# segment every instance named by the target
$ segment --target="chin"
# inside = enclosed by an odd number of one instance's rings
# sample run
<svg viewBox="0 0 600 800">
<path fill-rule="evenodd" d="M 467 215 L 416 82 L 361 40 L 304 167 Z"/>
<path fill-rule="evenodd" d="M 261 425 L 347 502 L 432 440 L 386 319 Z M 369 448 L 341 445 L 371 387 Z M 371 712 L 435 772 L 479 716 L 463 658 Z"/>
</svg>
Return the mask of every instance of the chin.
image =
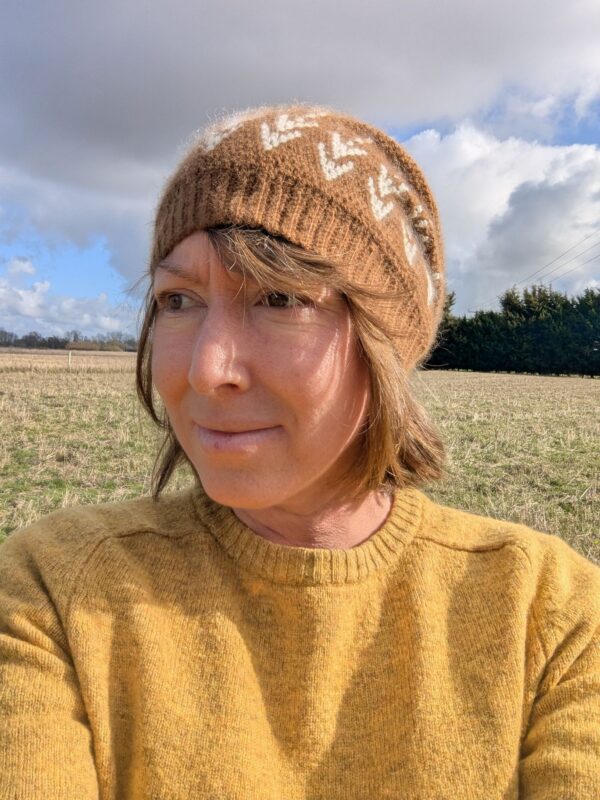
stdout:
<svg viewBox="0 0 600 800">
<path fill-rule="evenodd" d="M 254 477 L 243 479 L 232 477 L 215 476 L 203 471 L 198 474 L 201 484 L 206 494 L 215 502 L 227 507 L 249 509 L 265 509 L 279 504 L 285 500 L 288 494 L 283 491 L 277 491 L 274 487 L 269 489 Z"/>
</svg>

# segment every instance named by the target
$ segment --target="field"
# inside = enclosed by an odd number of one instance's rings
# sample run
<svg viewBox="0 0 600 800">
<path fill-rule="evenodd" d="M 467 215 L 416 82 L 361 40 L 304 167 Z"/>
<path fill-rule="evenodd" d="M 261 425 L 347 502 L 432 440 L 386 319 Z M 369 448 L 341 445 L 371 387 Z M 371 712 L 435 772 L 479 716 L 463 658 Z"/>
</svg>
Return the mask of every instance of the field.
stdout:
<svg viewBox="0 0 600 800">
<path fill-rule="evenodd" d="M 445 504 L 496 517 L 521 522 L 537 529 L 558 534 L 584 555 L 600 564 L 600 381 L 588 379 L 445 372 L 417 373 L 414 390 L 440 429 L 448 450 L 448 475 L 443 481 L 425 488 L 429 496 Z M 0 537 L 50 511 L 66 505 L 124 499 L 148 492 L 153 461 L 159 439 L 139 406 L 134 389 L 134 355 L 117 353 L 74 353 L 70 366 L 66 352 L 0 352 Z M 191 479 L 184 470 L 172 486 L 182 486 Z"/>
</svg>

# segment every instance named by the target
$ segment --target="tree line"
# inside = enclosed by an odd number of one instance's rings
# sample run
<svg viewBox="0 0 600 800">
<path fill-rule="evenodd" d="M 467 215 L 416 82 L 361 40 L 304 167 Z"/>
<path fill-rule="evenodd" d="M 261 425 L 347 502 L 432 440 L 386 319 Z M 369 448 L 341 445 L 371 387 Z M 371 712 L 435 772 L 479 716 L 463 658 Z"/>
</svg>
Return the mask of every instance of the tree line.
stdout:
<svg viewBox="0 0 600 800">
<path fill-rule="evenodd" d="M 64 336 L 52 335 L 45 337 L 36 332 L 31 332 L 22 336 L 0 328 L 0 346 L 33 349 L 58 349 L 81 350 L 124 351 L 136 352 L 137 348 L 137 339 L 129 334 L 121 333 L 100 334 L 93 336 L 86 336 L 75 330 L 67 332 Z"/>
<path fill-rule="evenodd" d="M 542 285 L 535 285 L 520 292 L 514 287 L 506 291 L 500 298 L 501 311 L 478 311 L 471 317 L 453 315 L 452 310 L 455 300 L 455 292 L 450 292 L 447 297 L 437 345 L 427 361 L 426 368 L 470 370 L 485 372 L 504 372 L 600 376 L 600 289 L 588 288 L 579 296 L 571 297 Z"/>
</svg>

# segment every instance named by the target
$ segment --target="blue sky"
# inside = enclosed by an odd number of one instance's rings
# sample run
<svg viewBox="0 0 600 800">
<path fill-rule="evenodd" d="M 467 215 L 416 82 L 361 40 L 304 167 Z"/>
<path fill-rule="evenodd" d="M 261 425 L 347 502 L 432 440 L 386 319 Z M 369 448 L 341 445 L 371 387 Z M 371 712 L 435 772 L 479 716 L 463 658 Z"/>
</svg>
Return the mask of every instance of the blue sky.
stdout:
<svg viewBox="0 0 600 800">
<path fill-rule="evenodd" d="M 35 265 L 35 281 L 49 281 L 57 294 L 81 298 L 95 296 L 105 292 L 112 302 L 122 302 L 127 286 L 127 281 L 114 267 L 111 262 L 111 254 L 104 239 L 100 236 L 90 241 L 89 245 L 80 247 L 67 240 L 51 242 L 32 230 L 0 243 L 2 265 L 5 273 L 14 259 L 28 261 Z"/>
<path fill-rule="evenodd" d="M 365 3 L 309 2 L 283 8 L 272 0 L 258 4 L 250 16 L 241 1 L 170 4 L 149 0 L 141 18 L 138 3 L 126 0 L 81 5 L 59 0 L 54 3 L 13 4 L 2 12 L 0 34 L 0 327 L 18 332 L 60 333 L 75 328 L 87 333 L 135 330 L 137 297 L 127 291 L 145 271 L 156 197 L 191 133 L 224 112 L 255 105 L 299 100 L 332 105 L 379 125 L 405 145 L 423 167 L 439 203 L 446 244 L 448 287 L 456 292 L 458 313 L 495 307 L 500 292 L 552 261 L 553 265 L 538 276 L 571 295 L 600 284 L 600 5 L 594 0 L 567 3 L 533 0 L 524 5 L 505 1 L 400 4 L 386 0 Z"/>
</svg>

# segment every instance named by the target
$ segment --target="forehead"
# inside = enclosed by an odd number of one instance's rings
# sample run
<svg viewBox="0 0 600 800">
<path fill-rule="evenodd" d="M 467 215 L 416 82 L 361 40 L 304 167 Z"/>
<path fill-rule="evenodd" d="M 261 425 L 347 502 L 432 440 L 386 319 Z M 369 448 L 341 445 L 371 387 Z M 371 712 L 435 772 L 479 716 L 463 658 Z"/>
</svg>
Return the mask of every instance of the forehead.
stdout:
<svg viewBox="0 0 600 800">
<path fill-rule="evenodd" d="M 242 271 L 235 265 L 225 265 L 219 256 L 207 233 L 203 231 L 198 231 L 187 237 L 177 244 L 173 249 L 156 267 L 154 277 L 158 279 L 172 277 L 180 278 L 202 284 L 206 284 L 217 274 L 234 282 L 239 282 L 242 276 Z"/>
<path fill-rule="evenodd" d="M 296 270 L 287 260 L 284 269 L 276 259 L 264 261 L 256 253 L 250 258 L 240 256 L 226 249 L 222 256 L 207 231 L 197 231 L 179 242 L 167 256 L 155 267 L 152 282 L 162 284 L 174 278 L 201 286 L 216 285 L 226 286 L 235 291 L 246 288 L 261 287 L 311 297 L 314 301 L 325 302 L 343 301 L 342 294 L 320 276 L 311 273 L 299 265 Z"/>
</svg>

